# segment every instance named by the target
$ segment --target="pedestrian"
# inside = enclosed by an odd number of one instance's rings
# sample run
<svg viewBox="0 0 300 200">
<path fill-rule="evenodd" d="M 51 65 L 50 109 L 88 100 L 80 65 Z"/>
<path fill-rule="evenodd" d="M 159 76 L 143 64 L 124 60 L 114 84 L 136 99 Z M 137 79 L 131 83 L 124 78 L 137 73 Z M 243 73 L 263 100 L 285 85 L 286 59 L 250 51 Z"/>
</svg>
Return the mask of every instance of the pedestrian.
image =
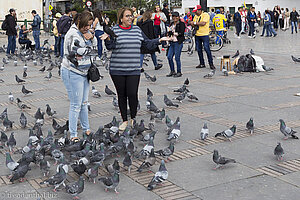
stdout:
<svg viewBox="0 0 300 200">
<path fill-rule="evenodd" d="M 166 24 L 164 25 L 169 26 L 170 24 L 170 14 L 169 10 L 168 5 L 169 4 L 165 3 L 164 2 L 162 12 L 164 13 L 167 19 Z"/>
<path fill-rule="evenodd" d="M 154 21 L 154 27 L 155 37 L 158 38 L 164 35 L 166 32 L 165 22 L 167 22 L 167 20 L 166 15 L 162 12 L 161 11 L 160 7 L 158 6 L 155 7 L 155 11 L 152 15 L 152 17 Z"/>
<path fill-rule="evenodd" d="M 52 24 L 53 26 L 53 32 L 55 40 L 54 51 L 54 55 L 57 57 L 59 57 L 60 48 L 59 47 L 59 36 L 57 27 L 57 23 L 61 16 L 62 16 L 59 12 L 55 14 L 55 17 Z"/>
<path fill-rule="evenodd" d="M 226 22 L 227 26 L 226 24 L 227 29 L 230 29 L 230 25 L 232 16 L 231 15 L 229 11 L 226 12 L 227 24 Z"/>
<path fill-rule="evenodd" d="M 65 11 L 65 14 L 58 20 L 57 25 L 59 37 L 60 47 L 60 55 L 62 59 L 64 56 L 64 39 L 66 34 L 70 28 L 72 24 L 73 19 L 72 18 L 72 11 L 71 9 L 67 7 Z"/>
<path fill-rule="evenodd" d="M 152 11 L 150 10 L 146 10 L 148 11 L 144 12 L 142 18 L 140 18 L 137 24 L 146 36 L 150 39 L 155 39 L 153 22 L 151 19 L 152 15 Z M 159 70 L 164 65 L 157 63 L 157 58 L 155 52 L 160 52 L 159 47 L 156 48 L 152 50 L 147 49 L 145 46 L 141 46 L 141 55 L 140 60 L 141 68 L 143 68 L 143 63 L 145 54 L 150 54 L 155 68 L 155 70 Z"/>
<path fill-rule="evenodd" d="M 226 30 L 226 25 L 227 17 L 226 19 L 224 15 L 223 15 L 219 9 L 217 9 L 216 12 L 217 13 L 213 19 L 213 24 L 216 31 L 217 35 L 221 36 L 221 38 L 219 37 L 217 37 L 216 42 L 217 46 L 219 43 L 220 45 L 221 39 L 224 35 L 224 31 Z"/>
<path fill-rule="evenodd" d="M 246 34 L 247 19 L 247 10 L 244 6 L 241 12 L 242 22 L 242 27 L 241 34 Z"/>
<path fill-rule="evenodd" d="M 291 32 L 293 35 L 293 30 L 295 29 L 296 34 L 297 32 L 298 23 L 297 25 L 299 15 L 297 11 L 296 12 L 296 8 L 293 8 L 292 12 L 290 13 L 291 25 Z"/>
<path fill-rule="evenodd" d="M 276 32 L 278 28 L 279 13 L 278 8 L 278 6 L 275 6 L 273 10 L 274 18 L 274 28 Z"/>
<path fill-rule="evenodd" d="M 261 36 L 264 36 L 265 30 L 266 32 L 266 37 L 270 37 L 270 29 L 271 21 L 271 17 L 268 10 L 265 10 L 264 17 L 264 23 L 263 30 Z"/>
<path fill-rule="evenodd" d="M 103 46 L 103 42 L 100 37 L 103 33 L 104 35 L 103 26 L 105 22 L 106 26 L 108 24 L 104 18 L 102 17 L 101 12 L 99 9 L 96 9 L 93 13 L 94 19 L 93 26 L 93 30 L 94 30 L 97 41 L 97 43 L 98 57 L 101 58 L 102 56 Z"/>
<path fill-rule="evenodd" d="M 15 9 L 11 8 L 9 11 L 9 14 L 5 16 L 6 26 L 6 34 L 8 37 L 8 44 L 6 54 L 8 55 L 13 54 L 15 53 L 16 45 L 17 30 L 16 28 L 17 24 L 16 22 L 17 20 L 16 13 Z"/>
<path fill-rule="evenodd" d="M 250 12 L 248 12 L 247 19 L 249 26 L 249 30 L 248 37 L 253 38 L 255 38 L 255 23 L 257 23 L 257 16 L 255 12 L 255 7 L 252 7 L 250 10 Z"/>
<path fill-rule="evenodd" d="M 212 21 L 215 15 L 216 15 L 215 10 L 216 9 L 212 8 L 210 14 L 210 25 L 212 25 Z"/>
<path fill-rule="evenodd" d="M 236 31 L 235 35 L 239 40 L 240 38 L 240 36 L 242 24 L 242 16 L 241 18 L 242 7 L 239 7 L 237 12 L 234 15 L 233 20 L 235 25 Z"/>
<path fill-rule="evenodd" d="M 279 26 L 282 31 L 284 28 L 284 14 L 285 16 L 284 12 L 284 8 L 281 8 L 279 16 Z"/>
<path fill-rule="evenodd" d="M 193 10 L 195 14 L 195 16 L 191 25 L 197 30 L 195 36 L 195 41 L 198 54 L 200 63 L 196 68 L 205 68 L 205 64 L 203 54 L 203 46 L 208 58 L 208 62 L 210 66 L 210 69 L 215 70 L 215 66 L 214 65 L 209 43 L 209 24 L 210 18 L 209 14 L 203 11 L 201 5 L 196 5 Z"/>
<path fill-rule="evenodd" d="M 137 11 L 136 7 L 132 7 L 134 19 L 133 21 L 133 25 L 137 25 L 137 19 L 140 15 L 141 14 Z"/>
<path fill-rule="evenodd" d="M 91 65 L 91 60 L 90 56 L 86 54 L 90 48 L 95 47 L 97 44 L 96 38 L 93 35 L 89 30 L 93 22 L 93 15 L 89 12 L 85 11 L 77 15 L 77 20 L 70 28 L 64 37 L 64 56 L 62 61 L 61 74 L 62 79 L 68 93 L 68 97 L 70 101 L 69 116 L 69 121 L 70 139 L 75 142 L 78 141 L 78 137 L 77 128 L 78 119 L 79 117 L 82 129 L 86 135 L 90 135 L 90 130 L 88 116 L 88 106 L 89 82 L 87 78 L 87 72 Z M 68 58 L 68 55 L 72 54 L 73 48 L 79 48 L 75 46 L 75 42 L 79 41 L 80 48 L 84 53 L 79 55 L 76 50 L 74 53 L 79 66 L 75 66 Z"/>
<path fill-rule="evenodd" d="M 276 37 L 277 35 L 276 31 L 274 29 L 274 25 L 275 21 L 274 12 L 270 10 L 267 11 L 269 12 L 271 19 L 271 25 L 269 25 L 270 36 Z"/>
<path fill-rule="evenodd" d="M 33 48 L 32 47 L 32 41 L 29 40 L 27 36 L 27 35 L 30 31 L 31 30 L 27 30 L 25 25 L 21 25 L 21 30 L 19 32 L 19 44 L 26 44 L 26 49 L 27 49 L 31 48 L 30 49 L 34 49 L 35 46 L 33 44 Z"/>
<path fill-rule="evenodd" d="M 38 50 L 40 49 L 40 33 L 41 17 L 37 14 L 36 10 L 32 10 L 31 14 L 33 15 L 34 19 L 33 18 L 33 23 L 30 24 L 32 28 L 33 36 L 35 44 L 35 49 Z"/>
<path fill-rule="evenodd" d="M 285 30 L 289 29 L 290 21 L 290 13 L 288 8 L 287 7 L 285 11 L 284 24 L 284 30 Z"/>
<path fill-rule="evenodd" d="M 112 50 L 111 60 L 110 61 L 109 72 L 116 89 L 118 97 L 118 103 L 123 122 L 119 127 L 119 130 L 124 131 L 128 124 L 129 124 L 132 128 L 136 116 L 138 103 L 138 90 L 141 70 L 140 59 L 140 50 L 141 46 L 144 46 L 150 50 L 156 48 L 161 41 L 168 41 L 167 37 L 153 39 L 153 40 L 148 39 L 139 27 L 132 24 L 133 18 L 133 11 L 129 8 L 125 7 L 120 9 L 118 12 L 117 25 L 112 28 L 118 37 L 113 39 L 109 38 L 107 34 L 103 34 L 101 38 L 105 40 L 105 44 L 108 50 Z M 128 123 L 127 112 L 127 100 L 128 98 L 131 118 L 130 123 Z"/>
<path fill-rule="evenodd" d="M 261 13 L 262 12 L 258 11 L 257 16 L 257 22 L 260 27 L 262 24 L 262 18 Z"/>
<path fill-rule="evenodd" d="M 168 36 L 171 37 L 170 45 L 169 47 L 167 56 L 170 68 L 170 73 L 165 76 L 169 77 L 173 76 L 174 77 L 180 77 L 182 76 L 181 63 L 180 56 L 181 58 L 181 53 L 183 46 L 185 27 L 185 26 L 184 22 L 180 21 L 179 13 L 177 12 L 173 12 L 172 15 L 172 21 L 173 21 L 170 25 L 170 31 L 168 32 Z M 177 72 L 176 74 L 173 59 L 175 55 L 175 59 L 177 68 Z"/>
<path fill-rule="evenodd" d="M 188 26 L 191 21 L 193 21 L 193 17 L 190 12 L 186 12 L 188 13 L 184 16 L 184 23 Z"/>
</svg>

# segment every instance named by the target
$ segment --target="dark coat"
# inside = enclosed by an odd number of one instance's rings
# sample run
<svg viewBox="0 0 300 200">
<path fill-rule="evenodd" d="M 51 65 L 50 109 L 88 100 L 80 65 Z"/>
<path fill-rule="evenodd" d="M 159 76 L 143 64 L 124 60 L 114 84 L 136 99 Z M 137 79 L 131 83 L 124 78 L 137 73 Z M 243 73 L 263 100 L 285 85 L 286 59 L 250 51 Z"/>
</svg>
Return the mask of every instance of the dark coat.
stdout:
<svg viewBox="0 0 300 200">
<path fill-rule="evenodd" d="M 155 39 L 154 30 L 153 21 L 149 19 L 144 22 L 141 20 L 142 21 L 138 21 L 137 25 L 138 25 L 146 36 L 150 39 Z M 153 50 L 148 50 L 146 47 L 142 46 L 141 47 L 141 54 L 151 54 L 156 52 L 160 52 L 159 48 L 158 47 Z"/>
<path fill-rule="evenodd" d="M 178 21 L 180 22 L 176 24 L 175 31 L 176 32 L 178 33 L 177 39 L 179 44 L 183 43 L 184 39 L 185 41 L 184 34 L 185 30 L 186 26 L 185 28 L 185 23 L 181 21 Z M 170 25 L 170 28 L 173 24 L 173 21 Z"/>
<path fill-rule="evenodd" d="M 17 35 L 16 25 L 17 25 L 15 17 L 10 14 L 9 14 L 5 16 L 5 18 L 7 21 L 8 29 L 7 27 L 6 35 L 10 36 Z"/>
</svg>

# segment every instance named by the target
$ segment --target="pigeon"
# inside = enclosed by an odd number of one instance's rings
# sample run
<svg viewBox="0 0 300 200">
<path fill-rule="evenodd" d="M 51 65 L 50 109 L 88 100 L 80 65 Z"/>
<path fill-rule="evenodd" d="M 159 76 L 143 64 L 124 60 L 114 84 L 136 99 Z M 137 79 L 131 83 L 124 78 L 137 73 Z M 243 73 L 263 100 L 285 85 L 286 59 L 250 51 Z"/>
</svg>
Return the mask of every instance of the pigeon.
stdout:
<svg viewBox="0 0 300 200">
<path fill-rule="evenodd" d="M 263 65 L 262 64 L 263 69 L 267 72 L 274 70 L 275 69 L 267 66 Z"/>
<path fill-rule="evenodd" d="M 155 104 L 154 104 L 152 100 L 148 99 L 147 98 L 146 105 L 148 111 L 156 113 L 160 111 L 159 110 Z"/>
<path fill-rule="evenodd" d="M 105 190 L 107 193 L 108 189 L 114 189 L 115 193 L 117 194 L 119 193 L 116 188 L 118 185 L 120 180 L 119 179 L 119 171 L 115 171 L 113 175 L 106 177 L 101 177 L 97 180 L 103 183 L 105 187 Z"/>
<path fill-rule="evenodd" d="M 186 96 L 186 92 L 182 93 L 178 96 L 173 98 L 173 100 L 178 100 L 181 104 L 183 100 L 184 100 Z"/>
<path fill-rule="evenodd" d="M 53 72 L 49 71 L 47 76 L 43 77 L 49 81 L 52 77 L 52 73 Z"/>
<path fill-rule="evenodd" d="M 155 82 L 156 82 L 157 79 L 155 75 L 152 77 L 148 74 L 149 73 L 144 72 L 145 77 L 148 81 Z"/>
<path fill-rule="evenodd" d="M 118 107 L 118 101 L 116 97 L 114 95 L 113 98 L 112 104 L 114 107 L 114 108 L 118 109 L 119 105 Z"/>
<path fill-rule="evenodd" d="M 293 56 L 291 56 L 292 60 L 295 62 L 300 62 L 300 58 L 297 58 Z"/>
<path fill-rule="evenodd" d="M 186 87 L 186 85 L 183 85 L 183 86 L 175 90 L 172 91 L 178 93 L 189 92 L 189 91 Z"/>
<path fill-rule="evenodd" d="M 180 120 L 179 116 L 174 124 L 173 124 L 171 129 L 170 130 L 169 136 L 168 136 L 167 140 L 170 141 L 174 139 L 176 142 L 181 134 L 180 125 Z"/>
<path fill-rule="evenodd" d="M 91 110 L 91 105 L 88 101 L 87 105 L 89 113 Z"/>
<path fill-rule="evenodd" d="M 246 126 L 247 130 L 251 133 L 249 134 L 253 134 L 254 130 L 254 124 L 252 116 L 248 122 L 247 122 Z"/>
<path fill-rule="evenodd" d="M 41 185 L 46 184 L 53 185 L 54 187 L 53 191 L 56 192 L 56 189 L 61 185 L 65 186 L 64 180 L 65 182 L 66 178 L 66 174 L 65 170 L 64 170 L 62 165 L 60 165 L 59 168 L 59 172 L 58 172 L 53 176 L 48 179 L 44 180 L 46 181 L 40 182 Z"/>
<path fill-rule="evenodd" d="M 224 76 L 228 76 L 228 72 L 226 68 L 225 67 L 224 65 L 222 68 L 222 72 Z"/>
<path fill-rule="evenodd" d="M 216 134 L 215 137 L 217 137 L 222 136 L 226 138 L 230 141 L 231 141 L 231 136 L 232 138 L 235 134 L 236 130 L 236 126 L 234 124 L 231 128 L 224 131 Z"/>
<path fill-rule="evenodd" d="M 131 154 L 130 152 L 127 152 L 123 161 L 123 167 L 128 167 L 128 173 L 130 173 L 132 163 Z"/>
<path fill-rule="evenodd" d="M 25 78 L 27 77 L 27 75 L 26 71 L 23 71 L 23 73 L 22 77 Z"/>
<path fill-rule="evenodd" d="M 21 83 L 25 82 L 26 81 L 21 79 L 16 75 L 15 74 L 15 79 L 18 84 Z"/>
<path fill-rule="evenodd" d="M 93 180 L 94 185 L 96 182 L 96 178 L 98 175 L 98 171 L 100 164 L 96 164 L 89 169 L 88 170 L 88 174 L 89 180 Z"/>
<path fill-rule="evenodd" d="M 283 148 L 282 147 L 280 142 L 278 142 L 278 143 L 274 150 L 274 154 L 276 157 L 278 161 L 282 161 L 283 160 L 284 152 Z"/>
<path fill-rule="evenodd" d="M 139 155 L 143 155 L 141 156 L 146 157 L 150 155 L 151 149 L 155 149 L 154 148 L 153 138 L 150 138 L 149 142 L 147 143 L 139 153 L 138 156 L 139 158 Z"/>
<path fill-rule="evenodd" d="M 207 138 L 209 134 L 209 130 L 207 126 L 207 124 L 205 121 L 203 128 L 201 130 L 200 135 L 200 139 L 204 141 L 205 139 L 206 141 L 206 137 Z"/>
<path fill-rule="evenodd" d="M 165 116 L 165 109 L 163 108 L 162 110 L 157 113 L 151 115 L 156 119 L 161 120 L 163 120 L 163 119 Z"/>
<path fill-rule="evenodd" d="M 180 106 L 178 105 L 173 103 L 167 96 L 168 95 L 164 95 L 164 101 L 165 105 L 167 105 L 169 107 L 176 107 L 176 108 Z"/>
<path fill-rule="evenodd" d="M 110 90 L 106 84 L 105 89 L 105 93 L 108 95 L 116 95 L 111 89 Z"/>
<path fill-rule="evenodd" d="M 280 122 L 280 129 L 281 133 L 283 133 L 285 137 L 284 140 L 285 138 L 285 140 L 289 138 L 287 137 L 292 137 L 294 139 L 300 139 L 294 134 L 298 132 L 295 131 L 291 128 L 286 126 L 285 122 L 281 119 L 279 120 Z"/>
<path fill-rule="evenodd" d="M 19 180 L 21 182 L 25 181 L 27 179 L 24 178 L 28 171 L 29 171 L 29 167 L 28 164 L 24 164 L 19 166 L 18 166 L 16 170 L 14 171 L 13 175 L 10 180 L 11 183 L 12 181 L 12 183 L 17 180 Z"/>
<path fill-rule="evenodd" d="M 52 128 L 57 131 L 60 127 L 61 129 L 61 127 L 53 117 L 52 122 Z"/>
<path fill-rule="evenodd" d="M 0 66 L 0 71 L 3 71 L 5 68 L 5 64 L 3 64 L 1 68 Z"/>
<path fill-rule="evenodd" d="M 14 66 L 17 66 L 17 62 L 18 63 L 16 58 L 14 61 Z"/>
<path fill-rule="evenodd" d="M 46 110 L 46 114 L 51 117 L 54 117 L 52 116 L 56 114 L 56 111 L 53 110 L 49 105 L 50 104 L 46 104 L 46 108 L 47 106 Z"/>
<path fill-rule="evenodd" d="M 250 53 L 251 55 L 255 55 L 254 51 L 252 50 L 254 49 L 250 49 Z"/>
<path fill-rule="evenodd" d="M 14 132 L 12 132 L 7 142 L 7 146 L 9 147 L 9 151 L 13 153 L 15 151 L 13 149 L 16 145 L 16 141 L 14 137 Z"/>
<path fill-rule="evenodd" d="M 14 121 L 10 121 L 7 116 L 6 116 L 3 121 L 4 131 L 7 131 L 5 130 L 10 129 L 11 130 L 13 126 Z"/>
<path fill-rule="evenodd" d="M 72 195 L 73 197 L 73 199 L 79 199 L 78 194 L 82 193 L 84 189 L 84 181 L 83 176 L 80 176 L 78 181 L 71 183 L 67 184 L 66 187 L 66 192 Z"/>
<path fill-rule="evenodd" d="M 173 126 L 174 122 L 170 119 L 168 115 L 166 115 L 165 118 L 165 122 L 167 126 L 167 129 L 169 129 Z"/>
<path fill-rule="evenodd" d="M 104 21 L 103 24 L 103 31 L 108 34 L 111 39 L 116 39 L 114 38 L 118 37 L 118 34 L 117 36 L 111 28 L 110 30 L 110 28 Z"/>
<path fill-rule="evenodd" d="M 27 106 L 27 105 L 22 103 L 22 102 L 18 97 L 17 99 L 17 103 L 18 107 L 22 110 L 27 109 L 31 109 L 31 107 Z"/>
<path fill-rule="evenodd" d="M 26 61 L 23 67 L 23 71 L 26 72 L 28 68 Z"/>
<path fill-rule="evenodd" d="M 7 116 L 8 118 L 7 109 L 7 108 L 5 108 L 3 112 L 0 114 L 0 119 L 3 121 Z"/>
<path fill-rule="evenodd" d="M 98 89 L 97 91 L 93 85 L 92 87 L 92 91 L 93 97 L 99 98 L 100 96 L 101 98 L 100 92 L 99 94 Z"/>
<path fill-rule="evenodd" d="M 42 113 L 40 108 L 39 107 L 34 116 L 34 117 L 37 121 L 39 119 L 44 119 L 43 113 Z"/>
<path fill-rule="evenodd" d="M 191 101 L 198 101 L 199 100 L 195 95 L 191 93 L 187 93 L 187 98 Z"/>
<path fill-rule="evenodd" d="M 76 172 L 80 177 L 83 173 L 84 175 L 84 173 L 86 170 L 87 169 L 85 163 L 84 165 L 83 161 L 78 161 L 80 162 L 76 162 L 71 165 L 71 166 L 75 173 Z"/>
<path fill-rule="evenodd" d="M 212 78 L 215 74 L 215 70 L 212 70 L 211 72 L 204 76 L 204 78 Z"/>
<path fill-rule="evenodd" d="M 8 64 L 10 62 L 4 58 L 3 57 L 2 61 L 4 64 Z"/>
<path fill-rule="evenodd" d="M 142 164 L 141 164 L 137 170 L 138 172 L 142 172 L 142 170 L 150 167 L 154 165 L 156 161 L 155 152 L 154 154 L 154 149 L 151 149 L 150 155 L 147 157 L 145 161 L 144 160 Z"/>
<path fill-rule="evenodd" d="M 163 157 L 168 159 L 169 161 L 169 158 L 172 154 L 173 156 L 174 150 L 174 143 L 172 142 L 170 142 L 169 146 L 161 150 L 157 151 L 155 151 L 155 154 L 160 156 L 164 156 Z"/>
<path fill-rule="evenodd" d="M 19 165 L 19 163 L 14 161 L 11 156 L 9 152 L 7 152 L 5 153 L 6 157 L 6 167 L 10 170 L 11 174 L 9 177 L 10 178 L 12 177 L 12 173 L 16 170 Z"/>
<path fill-rule="evenodd" d="M 14 102 L 14 97 L 11 92 L 10 92 L 8 96 L 9 102 L 12 103 Z"/>
<path fill-rule="evenodd" d="M 220 165 L 223 166 L 229 163 L 235 163 L 237 162 L 233 159 L 222 157 L 217 150 L 214 150 L 213 157 L 213 161 L 217 164 L 215 168 L 214 169 L 220 168 L 219 167 Z"/>
<path fill-rule="evenodd" d="M 41 158 L 39 165 L 40 163 L 40 170 L 43 174 L 43 176 L 48 176 L 49 174 L 50 167 L 50 163 L 46 160 L 45 159 L 44 157 L 42 160 Z"/>
<path fill-rule="evenodd" d="M 239 50 L 235 51 L 237 52 L 231 57 L 234 58 L 238 57 L 240 53 L 239 54 Z"/>
<path fill-rule="evenodd" d="M 37 66 L 37 60 L 33 60 L 34 67 L 35 66 Z"/>
<path fill-rule="evenodd" d="M 0 79 L 0 83 L 4 83 L 4 80 L 2 79 Z"/>
<path fill-rule="evenodd" d="M 22 86 L 22 90 L 21 90 L 24 95 L 28 95 L 30 93 L 34 93 L 31 91 L 26 89 L 24 85 Z"/>
<path fill-rule="evenodd" d="M 149 184 L 148 183 L 147 189 L 151 191 L 152 190 L 158 185 L 160 184 L 168 178 L 168 172 L 165 165 L 165 161 L 163 160 L 162 159 L 158 172 L 156 172 Z"/>
<path fill-rule="evenodd" d="M 147 98 L 148 98 L 152 99 L 153 95 L 153 93 L 148 87 L 147 90 Z"/>
<path fill-rule="evenodd" d="M 6 132 L 0 131 L 1 133 L 0 140 L 2 149 L 3 147 L 4 146 L 5 146 L 8 140 L 8 136 L 4 133 Z"/>
<path fill-rule="evenodd" d="M 184 80 L 184 85 L 187 86 L 188 86 L 190 82 L 188 78 L 186 78 L 185 82 Z"/>
<path fill-rule="evenodd" d="M 38 71 L 43 72 L 44 72 L 46 68 L 46 66 L 44 66 Z"/>
<path fill-rule="evenodd" d="M 27 123 L 27 119 L 23 112 L 22 112 L 20 118 L 20 120 L 21 128 L 25 129 L 24 128 L 26 127 Z"/>
</svg>

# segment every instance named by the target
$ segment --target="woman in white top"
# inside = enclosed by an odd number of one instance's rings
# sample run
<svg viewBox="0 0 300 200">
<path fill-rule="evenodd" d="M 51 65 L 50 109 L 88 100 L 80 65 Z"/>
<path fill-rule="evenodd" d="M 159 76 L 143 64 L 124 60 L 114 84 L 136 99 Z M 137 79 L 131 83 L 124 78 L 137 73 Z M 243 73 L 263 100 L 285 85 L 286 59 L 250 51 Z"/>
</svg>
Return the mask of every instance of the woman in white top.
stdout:
<svg viewBox="0 0 300 200">
<path fill-rule="evenodd" d="M 101 58 L 102 54 L 103 47 L 102 40 L 101 41 L 100 36 L 104 34 L 103 27 L 103 23 L 105 23 L 105 22 L 102 17 L 101 12 L 99 9 L 95 9 L 97 10 L 93 11 L 94 20 L 93 24 L 93 28 L 95 32 L 95 35 L 97 39 L 97 43 L 98 53 L 99 58 Z"/>
<path fill-rule="evenodd" d="M 284 30 L 285 30 L 289 29 L 290 13 L 288 8 L 286 8 L 284 20 Z"/>
</svg>

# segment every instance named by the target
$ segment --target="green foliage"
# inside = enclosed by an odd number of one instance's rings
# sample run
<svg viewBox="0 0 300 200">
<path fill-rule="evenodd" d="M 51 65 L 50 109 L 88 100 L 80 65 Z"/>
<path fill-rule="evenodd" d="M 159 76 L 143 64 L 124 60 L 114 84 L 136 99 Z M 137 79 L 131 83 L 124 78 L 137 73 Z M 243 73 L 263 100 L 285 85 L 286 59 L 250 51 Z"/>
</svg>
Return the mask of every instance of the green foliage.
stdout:
<svg viewBox="0 0 300 200">
<path fill-rule="evenodd" d="M 103 11 L 103 13 L 105 13 L 108 17 L 110 19 L 110 23 L 115 22 L 116 24 L 117 18 L 117 10 L 110 10 L 108 11 Z"/>
</svg>

